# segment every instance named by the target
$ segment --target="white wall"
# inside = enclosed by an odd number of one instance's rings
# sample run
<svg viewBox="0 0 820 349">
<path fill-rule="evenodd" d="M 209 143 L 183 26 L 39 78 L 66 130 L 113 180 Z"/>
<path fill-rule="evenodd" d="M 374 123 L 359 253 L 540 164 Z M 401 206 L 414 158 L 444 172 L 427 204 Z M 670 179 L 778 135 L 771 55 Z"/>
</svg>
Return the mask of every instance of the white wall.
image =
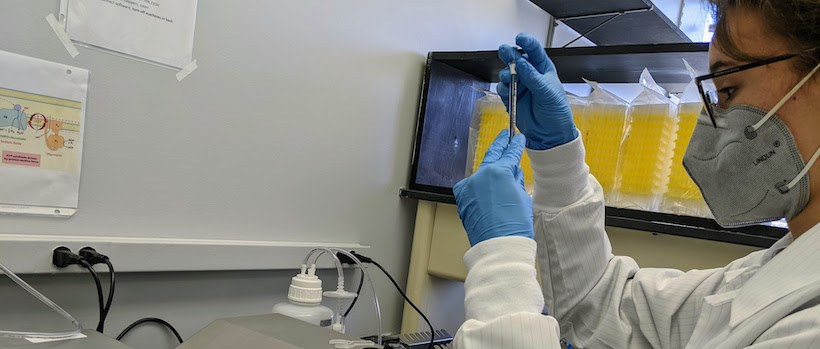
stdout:
<svg viewBox="0 0 820 349">
<path fill-rule="evenodd" d="M 426 53 L 435 50 L 488 50 L 524 31 L 546 37 L 547 15 L 527 0 L 430 0 L 408 1 L 358 0 L 308 0 L 292 2 L 257 0 L 200 0 L 194 54 L 201 67 L 181 83 L 177 83 L 172 72 L 84 48 L 76 59 L 70 59 L 42 18 L 57 10 L 57 0 L 2 0 L 4 20 L 0 49 L 89 69 L 91 73 L 79 214 L 67 220 L 0 216 L 0 234 L 34 234 L 356 242 L 372 246 L 370 253 L 401 280 L 405 278 L 415 203 L 398 199 L 398 188 L 406 184 L 421 81 Z M 174 323 L 187 337 L 216 317 L 266 312 L 284 297 L 291 271 L 225 272 L 141 273 L 121 275 L 107 333 L 114 335 L 128 323 L 142 316 L 160 316 Z M 31 275 L 25 277 L 92 329 L 96 320 L 93 287 L 87 274 Z M 0 329 L 24 323 L 48 323 L 52 315 L 35 312 L 33 304 L 19 301 L 9 281 L 0 279 Z M 400 299 L 382 276 L 376 275 L 387 331 L 399 329 Z M 165 348 L 174 343 L 159 329 L 149 328 L 135 331 L 127 342 L 137 348 Z M 350 328 L 354 334 L 369 334 L 375 320 L 365 301 L 354 311 Z M 213 167 L 213 159 L 224 159 Z"/>
</svg>

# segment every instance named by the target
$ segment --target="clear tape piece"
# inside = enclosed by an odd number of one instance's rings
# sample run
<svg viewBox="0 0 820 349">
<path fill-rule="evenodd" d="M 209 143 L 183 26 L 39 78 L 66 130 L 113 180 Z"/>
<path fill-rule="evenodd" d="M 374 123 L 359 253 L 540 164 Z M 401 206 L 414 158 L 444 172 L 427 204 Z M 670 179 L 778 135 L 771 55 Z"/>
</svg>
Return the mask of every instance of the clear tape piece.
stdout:
<svg viewBox="0 0 820 349">
<path fill-rule="evenodd" d="M 55 303 L 39 292 L 15 274 L 0 262 L 0 270 L 14 282 L 43 303 L 69 321 L 75 326 L 75 330 L 64 332 L 56 332 L 52 333 L 42 332 L 10 331 L 0 330 L 0 336 L 19 338 L 65 339 L 69 339 L 80 335 L 83 329 L 80 323 L 71 315 Z"/>
<path fill-rule="evenodd" d="M 57 20 L 53 14 L 49 14 L 45 18 L 57 37 L 61 42 L 64 46 L 72 58 L 76 58 L 75 57 L 80 54 L 75 45 L 73 44 L 61 23 Z"/>
<path fill-rule="evenodd" d="M 184 79 L 191 73 L 198 68 L 197 61 L 195 58 L 194 60 L 190 62 L 187 66 L 183 67 L 176 75 L 177 80 L 181 82 Z"/>
</svg>

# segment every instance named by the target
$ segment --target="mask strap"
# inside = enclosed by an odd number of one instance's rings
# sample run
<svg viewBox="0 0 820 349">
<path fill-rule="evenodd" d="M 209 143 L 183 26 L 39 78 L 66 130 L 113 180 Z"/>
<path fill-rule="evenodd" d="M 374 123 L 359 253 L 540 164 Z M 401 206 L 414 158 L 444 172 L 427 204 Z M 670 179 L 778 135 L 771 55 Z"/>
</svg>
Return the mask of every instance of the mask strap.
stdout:
<svg viewBox="0 0 820 349">
<path fill-rule="evenodd" d="M 820 148 L 818 148 L 812 157 L 807 164 L 795 178 L 789 183 L 784 185 L 778 186 L 778 189 L 784 194 L 793 188 L 809 171 L 820 156 Z"/>
<path fill-rule="evenodd" d="M 751 131 L 755 132 L 779 110 L 804 84 L 808 82 L 811 77 L 820 69 L 820 63 L 815 68 L 798 83 L 795 87 L 791 89 L 787 95 L 774 106 L 759 122 L 752 126 Z"/>
</svg>

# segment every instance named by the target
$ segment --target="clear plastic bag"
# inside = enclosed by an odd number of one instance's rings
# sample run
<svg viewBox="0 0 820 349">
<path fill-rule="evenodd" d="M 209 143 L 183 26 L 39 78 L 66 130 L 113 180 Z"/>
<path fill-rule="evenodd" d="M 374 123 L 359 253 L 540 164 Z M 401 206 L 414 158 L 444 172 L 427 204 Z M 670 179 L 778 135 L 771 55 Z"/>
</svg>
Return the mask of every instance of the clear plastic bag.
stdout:
<svg viewBox="0 0 820 349">
<path fill-rule="evenodd" d="M 474 104 L 470 126 L 466 172 L 466 176 L 470 176 L 477 171 L 489 147 L 501 131 L 509 128 L 509 115 L 503 102 L 498 95 L 489 91 L 483 90 L 484 96 L 478 99 Z M 524 173 L 525 181 L 525 189 L 532 195 L 534 187 L 533 171 L 531 165 L 530 160 L 525 151 L 522 155 L 520 166 Z"/>
<path fill-rule="evenodd" d="M 675 142 L 677 119 L 674 103 L 666 95 L 666 91 L 655 82 L 648 70 L 644 69 L 639 82 L 645 88 L 630 104 L 627 126 L 622 139 L 616 172 L 615 189 L 617 194 L 611 205 L 620 207 L 651 211 L 656 211 L 668 182 Z"/>
<path fill-rule="evenodd" d="M 702 196 L 699 189 L 691 179 L 682 165 L 683 157 L 694 130 L 699 115 L 703 107 L 702 101 L 694 79 L 698 75 L 685 59 L 684 62 L 692 80 L 685 89 L 677 106 L 678 127 L 667 190 L 664 193 L 660 208 L 661 212 L 700 217 L 712 217 L 711 213 Z"/>
<path fill-rule="evenodd" d="M 590 129 L 589 113 L 587 113 L 588 103 L 587 99 L 569 92 L 567 92 L 567 99 L 572 112 L 574 122 L 585 146 L 586 146 L 586 134 Z"/>
<path fill-rule="evenodd" d="M 603 188 L 607 202 L 614 194 L 616 169 L 621 143 L 627 123 L 628 116 L 627 111 L 628 103 L 611 92 L 603 88 L 596 82 L 584 79 L 592 88 L 592 92 L 586 99 L 586 103 L 581 114 L 574 114 L 576 122 L 580 122 L 581 128 L 579 128 L 586 150 L 586 162 L 590 169 L 591 174 L 596 178 Z"/>
</svg>

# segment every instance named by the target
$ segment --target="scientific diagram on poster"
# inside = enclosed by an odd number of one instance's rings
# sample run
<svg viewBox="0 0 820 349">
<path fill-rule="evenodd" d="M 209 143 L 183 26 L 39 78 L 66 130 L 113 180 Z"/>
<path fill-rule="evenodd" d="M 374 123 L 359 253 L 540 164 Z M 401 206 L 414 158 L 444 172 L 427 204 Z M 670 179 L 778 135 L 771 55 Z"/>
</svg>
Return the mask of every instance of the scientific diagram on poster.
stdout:
<svg viewBox="0 0 820 349">
<path fill-rule="evenodd" d="M 7 165 L 18 165 L 56 171 L 72 172 L 77 170 L 80 158 L 76 148 L 81 131 L 81 118 L 82 106 L 80 102 L 0 88 L 0 142 L 3 146 L 1 163 Z"/>
<path fill-rule="evenodd" d="M 0 51 L 0 177 L 4 183 L 0 188 L 0 212 L 55 215 L 72 215 L 76 210 L 78 204 L 85 108 L 87 91 L 88 71 L 82 69 Z"/>
</svg>

